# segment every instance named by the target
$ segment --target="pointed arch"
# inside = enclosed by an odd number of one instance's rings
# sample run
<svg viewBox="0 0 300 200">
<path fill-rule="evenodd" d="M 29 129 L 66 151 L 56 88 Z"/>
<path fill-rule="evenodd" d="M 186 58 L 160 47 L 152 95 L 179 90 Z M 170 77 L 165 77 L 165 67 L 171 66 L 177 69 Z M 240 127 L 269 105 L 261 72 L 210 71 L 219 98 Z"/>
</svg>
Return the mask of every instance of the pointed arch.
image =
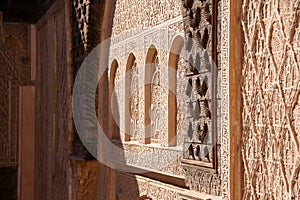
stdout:
<svg viewBox="0 0 300 200">
<path fill-rule="evenodd" d="M 177 137 L 177 102 L 176 98 L 177 78 L 177 73 L 179 57 L 181 51 L 184 45 L 184 39 L 181 35 L 177 35 L 173 40 L 170 51 L 168 65 L 168 83 L 169 87 L 168 96 L 168 145 L 171 146 L 176 146 L 177 140 L 176 135 Z"/>
</svg>

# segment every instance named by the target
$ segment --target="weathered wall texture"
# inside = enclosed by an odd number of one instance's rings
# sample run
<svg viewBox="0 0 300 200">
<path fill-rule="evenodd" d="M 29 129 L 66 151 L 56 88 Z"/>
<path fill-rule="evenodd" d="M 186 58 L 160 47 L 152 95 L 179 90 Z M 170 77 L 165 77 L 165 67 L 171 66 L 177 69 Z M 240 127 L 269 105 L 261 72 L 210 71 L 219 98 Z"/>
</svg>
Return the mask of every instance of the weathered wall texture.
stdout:
<svg viewBox="0 0 300 200">
<path fill-rule="evenodd" d="M 243 126 L 242 149 L 245 172 L 245 190 L 244 195 L 245 199 L 300 199 L 299 177 L 300 163 L 299 151 L 300 112 L 300 103 L 299 99 L 300 91 L 299 85 L 300 81 L 299 71 L 300 49 L 300 28 L 299 24 L 300 16 L 300 1 L 286 0 L 282 0 L 250 1 L 246 0 L 243 2 L 242 17 L 243 31 L 245 40 L 244 53 L 244 62 L 242 70 L 243 80 Z"/>
</svg>

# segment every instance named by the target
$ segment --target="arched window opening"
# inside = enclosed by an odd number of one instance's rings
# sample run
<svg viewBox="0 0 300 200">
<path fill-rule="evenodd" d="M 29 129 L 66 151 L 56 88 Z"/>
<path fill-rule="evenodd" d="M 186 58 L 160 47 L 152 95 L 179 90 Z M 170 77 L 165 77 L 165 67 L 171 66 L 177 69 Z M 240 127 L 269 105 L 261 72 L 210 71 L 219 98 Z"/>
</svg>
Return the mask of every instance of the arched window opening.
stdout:
<svg viewBox="0 0 300 200">
<path fill-rule="evenodd" d="M 177 142 L 177 102 L 176 98 L 177 92 L 177 75 L 178 65 L 182 64 L 180 61 L 180 53 L 182 49 L 184 44 L 184 40 L 182 36 L 176 36 L 173 41 L 171 47 L 169 57 L 169 62 L 168 79 L 169 83 L 168 106 L 168 146 L 176 146 Z"/>
</svg>

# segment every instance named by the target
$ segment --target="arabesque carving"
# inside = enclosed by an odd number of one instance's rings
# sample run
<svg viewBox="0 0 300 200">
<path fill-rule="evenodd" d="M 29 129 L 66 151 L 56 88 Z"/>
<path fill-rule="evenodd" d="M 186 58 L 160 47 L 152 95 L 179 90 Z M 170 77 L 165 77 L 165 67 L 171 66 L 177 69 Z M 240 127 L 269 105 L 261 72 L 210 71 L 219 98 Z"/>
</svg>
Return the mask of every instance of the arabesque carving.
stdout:
<svg viewBox="0 0 300 200">
<path fill-rule="evenodd" d="M 149 27 L 153 27 L 166 21 L 174 18 L 181 15 L 181 5 L 180 0 L 163 0 L 165 1 L 159 0 L 144 1 L 138 0 L 118 0 L 116 4 L 116 8 L 113 23 L 113 34 L 116 35 L 122 32 L 132 29 L 142 28 L 143 29 Z"/>
<path fill-rule="evenodd" d="M 299 178 L 300 164 L 300 147 L 299 142 L 300 138 L 299 134 L 300 130 L 300 102 L 299 98 L 300 92 L 299 62 L 300 58 L 300 30 L 299 26 L 300 14 L 299 0 L 294 1 L 278 0 L 254 1 L 244 0 L 242 11 L 242 24 L 245 41 L 244 52 L 244 62 L 242 70 L 243 79 L 243 122 L 242 151 L 245 173 L 245 184 L 244 199 L 300 199 L 300 182 Z"/>
</svg>

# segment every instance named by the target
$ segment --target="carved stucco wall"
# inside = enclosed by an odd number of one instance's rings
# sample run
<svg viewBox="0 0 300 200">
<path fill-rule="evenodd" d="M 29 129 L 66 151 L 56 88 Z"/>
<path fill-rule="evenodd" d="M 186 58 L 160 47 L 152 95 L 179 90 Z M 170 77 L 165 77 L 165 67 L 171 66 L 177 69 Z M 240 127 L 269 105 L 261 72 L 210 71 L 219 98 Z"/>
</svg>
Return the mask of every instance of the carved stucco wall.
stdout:
<svg viewBox="0 0 300 200">
<path fill-rule="evenodd" d="M 121 180 L 120 184 L 117 191 L 117 196 L 120 200 L 131 199 L 144 199 L 141 197 L 146 196 L 154 200 L 155 199 L 180 199 L 179 196 L 179 190 L 174 189 L 175 187 L 173 188 L 162 183 L 145 178 L 138 176 L 140 177 L 136 177 L 134 176 L 129 174 L 119 173 L 118 175 L 118 179 Z M 138 184 L 138 185 L 137 189 L 135 189 L 131 190 L 128 186 L 128 185 L 133 184 L 135 184 L 135 180 Z"/>
<path fill-rule="evenodd" d="M 139 113 L 138 116 L 139 134 L 144 135 L 144 87 L 144 77 L 145 73 L 144 68 L 148 49 L 152 44 L 157 49 L 159 62 L 163 66 L 168 66 L 168 56 L 169 52 L 166 52 L 165 49 L 168 49 L 171 45 L 173 38 L 175 32 L 179 30 L 183 30 L 183 23 L 179 16 L 171 21 L 162 24 L 162 29 L 158 29 L 146 30 L 141 34 L 137 36 L 133 37 L 129 37 L 125 42 L 120 42 L 112 45 L 111 49 L 110 60 L 110 64 L 115 58 L 119 65 L 115 78 L 116 91 L 116 95 L 119 103 L 120 113 L 124 113 L 125 104 L 124 106 L 125 99 L 124 101 L 125 94 L 123 89 L 125 81 L 124 75 L 125 77 L 126 66 L 129 54 L 132 53 L 136 58 L 136 62 L 138 67 L 139 101 L 138 109 Z M 167 134 L 167 122 L 166 118 L 160 119 L 165 123 L 162 123 L 161 132 L 159 135 L 160 146 L 167 146 L 168 141 Z M 161 88 L 159 92 L 162 96 L 160 98 L 165 100 L 161 102 L 163 110 L 167 111 L 168 106 L 167 103 L 168 99 L 167 94 L 168 94 L 166 88 Z M 124 115 L 120 115 L 121 138 L 124 139 L 125 121 Z M 166 67 L 161 67 L 161 77 L 168 77 Z M 116 40 L 112 39 L 112 41 L 117 41 L 125 35 L 122 34 L 116 37 L 115 36 Z M 166 81 L 162 85 L 167 85 L 167 79 L 161 78 L 161 81 Z"/>
<path fill-rule="evenodd" d="M 153 27 L 166 21 L 174 18 L 181 15 L 181 4 L 179 0 L 168 0 L 164 1 L 158 0 L 145 1 L 133 0 L 116 0 L 116 6 L 115 13 L 113 23 L 113 36 L 117 35 L 125 31 L 128 31 L 132 29 L 139 29 L 140 31 L 146 28 Z"/>
<path fill-rule="evenodd" d="M 125 1 L 121 0 L 116 2 L 116 9 L 113 24 L 111 53 L 110 56 L 110 63 L 116 58 L 119 67 L 116 72 L 115 81 L 115 91 L 121 113 L 120 118 L 121 139 L 125 151 L 141 152 L 157 152 L 158 158 L 157 162 L 167 159 L 165 156 L 178 153 L 166 148 L 168 144 L 168 122 L 167 118 L 168 100 L 168 91 L 163 88 L 159 88 L 161 105 L 165 113 L 160 116 L 161 127 L 158 137 L 158 143 L 145 146 L 145 140 L 141 139 L 137 141 L 127 142 L 124 143 L 125 136 L 124 132 L 125 128 L 125 119 L 123 115 L 125 107 L 125 93 L 123 88 L 125 84 L 124 78 L 128 57 L 131 52 L 135 56 L 138 69 L 139 95 L 138 116 L 138 135 L 143 137 L 145 133 L 144 126 L 144 120 L 145 92 L 144 88 L 145 74 L 144 67 L 148 50 L 152 44 L 157 50 L 158 63 L 163 66 L 168 66 L 168 57 L 169 52 L 162 49 L 170 49 L 171 45 L 176 33 L 183 33 L 183 23 L 181 15 L 180 1 L 150 1 L 146 3 L 142 1 Z M 117 173 L 117 185 L 116 192 L 119 199 L 137 199 L 152 192 L 150 196 L 154 199 L 171 199 L 179 194 L 170 190 L 170 186 L 165 186 L 159 182 L 154 186 L 150 186 L 146 181 L 136 180 L 136 176 L 131 176 L 119 173 Z M 183 177 L 183 171 L 180 165 L 180 159 L 160 170 L 162 172 L 177 176 Z M 143 159 L 125 157 L 127 163 L 135 166 L 144 167 L 151 167 L 154 163 L 145 163 Z M 168 77 L 167 68 L 161 68 L 160 79 L 163 85 L 167 85 Z M 138 184 L 138 190 L 134 187 L 130 190 L 129 184 L 135 185 Z M 157 26 L 158 25 L 163 29 L 146 29 Z"/>
<path fill-rule="evenodd" d="M 201 44 L 204 42 L 198 36 L 199 32 L 204 37 L 204 28 L 207 27 L 206 22 L 207 18 L 212 17 L 212 1 L 188 1 L 192 4 L 190 8 L 186 7 L 182 13 L 181 2 L 177 2 L 177 7 L 167 10 L 169 4 L 173 5 L 174 1 L 150 1 L 151 6 L 147 6 L 147 9 L 153 9 L 149 14 L 145 13 L 141 14 L 140 8 L 145 9 L 137 2 L 129 2 L 119 0 L 116 5 L 116 10 L 113 22 L 112 42 L 110 58 L 110 64 L 115 58 L 118 63 L 118 67 L 115 78 L 115 91 L 119 103 L 120 113 L 124 113 L 125 102 L 124 85 L 124 76 L 127 60 L 130 53 L 134 54 L 138 66 L 144 66 L 148 49 L 152 43 L 158 50 L 158 55 L 160 63 L 164 65 L 168 65 L 168 56 L 169 52 L 161 51 L 160 48 L 170 48 L 175 35 L 172 29 L 182 33 L 192 30 L 192 37 Z M 205 170 L 188 164 L 181 167 L 180 159 L 160 171 L 187 178 L 186 183 L 192 190 L 220 196 L 221 194 L 221 178 L 220 173 L 221 159 L 216 159 L 215 166 L 215 170 Z M 188 82 L 187 73 L 189 66 L 186 61 L 180 60 L 177 73 L 178 81 L 178 85 L 177 89 L 178 93 L 178 113 L 177 118 L 178 142 L 184 142 L 184 136 L 188 131 L 188 122 L 182 119 L 186 119 L 187 106 L 188 96 L 184 95 Z M 124 130 L 125 118 L 120 114 L 121 138 L 125 150 L 130 150 L 142 152 L 153 151 L 171 151 L 166 148 L 168 140 L 167 135 L 167 122 L 159 135 L 160 146 L 144 146 L 144 140 L 132 143 L 124 142 L 125 135 Z M 221 0 L 216 6 L 216 13 L 220 12 L 216 17 L 216 21 L 215 28 L 219 31 L 215 40 L 215 50 L 212 46 L 212 27 L 209 28 L 210 41 L 208 41 L 208 51 L 211 57 L 214 50 L 216 66 L 221 66 L 221 35 Z M 217 102 L 216 115 L 217 120 L 216 123 L 218 135 L 216 148 L 218 153 L 215 157 L 220 157 L 221 115 L 221 67 L 216 70 L 216 77 L 220 77 L 216 83 L 218 93 L 216 93 Z M 142 87 L 139 93 L 139 107 L 138 105 L 139 118 L 138 122 L 142 128 L 138 131 L 142 137 L 144 134 L 143 123 L 144 125 L 144 88 Z M 203 19 L 200 27 L 193 25 L 191 14 L 195 18 L 199 9 L 202 11 L 201 16 Z M 135 158 L 127 159 L 129 164 L 146 167 L 152 164 L 141 161 L 137 162 Z M 144 72 L 142 67 L 139 71 L 139 79 L 140 85 L 143 86 L 144 78 Z M 165 28 L 163 31 L 159 30 L 146 30 L 146 27 L 154 27 L 156 26 Z M 164 102 L 163 106 L 167 111 L 167 96 L 162 95 Z M 168 77 L 168 73 L 164 72 L 162 77 Z M 208 83 L 210 86 L 212 82 L 210 77 Z M 184 21 L 180 16 L 184 13 Z M 160 4 L 167 5 L 161 8 Z M 211 161 L 214 156 L 210 155 Z M 155 16 L 162 16 L 156 19 Z M 162 92 L 162 94 L 167 94 L 167 92 Z M 157 12 L 156 15 L 151 14 Z M 210 75 L 210 71 L 206 74 Z M 209 96 L 212 94 L 210 90 Z M 120 184 L 124 181 L 120 180 Z M 206 3 L 209 6 L 205 7 Z M 195 56 L 194 60 L 198 59 Z"/>
<path fill-rule="evenodd" d="M 168 52 L 164 52 L 160 49 L 167 49 L 171 44 L 175 31 L 182 31 L 183 29 L 182 19 L 180 20 L 181 11 L 180 6 L 180 2 L 175 0 L 167 1 L 151 1 L 147 3 L 140 1 L 127 1 L 121 0 L 116 2 L 116 8 L 112 28 L 112 44 L 110 58 L 110 64 L 114 58 L 116 59 L 119 65 L 115 79 L 116 80 L 115 85 L 120 86 L 115 88 L 118 100 L 120 104 L 120 113 L 124 113 L 124 100 L 125 94 L 121 93 L 124 91 L 121 87 L 123 83 L 126 65 L 129 54 L 132 53 L 136 58 L 138 69 L 138 80 L 140 88 L 139 97 L 139 113 L 138 122 L 140 129 L 138 134 L 143 134 L 144 114 L 144 91 L 142 87 L 143 85 L 145 72 L 143 68 L 146 60 L 146 55 L 150 45 L 154 45 L 158 52 L 158 60 L 161 65 L 167 66 L 168 62 Z M 166 134 L 159 134 L 159 138 L 161 146 L 167 146 L 167 120 L 163 119 L 164 121 L 161 132 Z M 166 100 L 162 102 L 164 111 L 167 111 L 167 91 L 160 91 L 162 98 Z M 120 115 L 120 125 L 123 132 L 121 130 L 121 138 L 124 139 L 124 125 L 125 121 L 124 116 Z M 147 30 L 147 28 L 155 27 L 157 24 L 164 29 L 161 30 L 157 29 Z M 162 77 L 167 77 L 167 73 L 166 69 L 162 69 Z M 165 79 L 161 79 L 161 81 L 165 81 Z M 142 34 L 137 34 L 142 32 Z"/>
<path fill-rule="evenodd" d="M 242 151 L 245 173 L 245 190 L 244 195 L 245 199 L 300 199 L 300 184 L 299 180 L 300 160 L 299 154 L 300 110 L 300 99 L 299 101 L 300 89 L 299 63 L 300 57 L 300 25 L 299 27 L 300 13 L 299 0 L 278 0 L 252 1 L 244 0 L 242 11 L 242 24 L 245 41 L 244 50 L 244 62 L 242 70 L 243 82 L 243 122 Z"/>
<path fill-rule="evenodd" d="M 145 72 L 143 67 L 145 64 L 147 52 L 150 46 L 154 45 L 158 52 L 159 63 L 164 66 L 168 66 L 168 57 L 169 52 L 162 50 L 170 48 L 176 32 L 179 33 L 179 31 L 183 32 L 183 25 L 182 18 L 179 16 L 162 24 L 161 23 L 162 29 L 145 30 L 135 37 L 129 37 L 123 42 L 118 42 L 120 38 L 124 38 L 123 34 L 114 37 L 112 40 L 110 59 L 110 64 L 115 58 L 117 61 L 119 66 L 116 72 L 115 79 L 115 91 L 119 106 L 120 113 L 124 113 L 125 105 L 125 93 L 123 88 L 125 84 L 124 76 L 126 70 L 126 66 L 129 54 L 131 53 L 135 56 L 138 69 L 139 95 L 138 116 L 138 132 L 139 136 L 144 136 L 145 131 L 144 128 L 144 78 Z M 158 136 L 159 143 L 148 146 L 144 146 L 145 142 L 142 138 L 138 141 L 126 142 L 124 144 L 125 136 L 125 116 L 121 114 L 120 117 L 120 137 L 123 143 L 123 147 L 126 151 L 130 150 L 134 152 L 137 151 L 142 152 L 153 151 L 157 151 L 159 155 L 166 155 L 176 153 L 176 151 L 166 148 L 168 144 L 168 122 L 167 118 L 168 100 L 168 94 L 166 88 L 161 88 L 160 92 L 162 101 L 161 102 L 162 107 L 165 112 L 161 117 L 161 130 Z M 163 172 L 167 172 L 176 175 L 183 176 L 183 172 L 178 158 L 173 164 L 162 169 Z M 138 160 L 137 158 L 126 158 L 126 161 L 131 164 L 143 167 L 150 166 L 154 163 L 146 163 L 142 160 Z M 161 68 L 161 81 L 168 81 L 165 77 L 168 76 L 166 67 Z M 163 160 L 165 158 L 161 157 L 159 158 Z M 179 137 L 182 142 L 182 137 Z M 164 85 L 169 84 L 165 82 Z"/>
</svg>

